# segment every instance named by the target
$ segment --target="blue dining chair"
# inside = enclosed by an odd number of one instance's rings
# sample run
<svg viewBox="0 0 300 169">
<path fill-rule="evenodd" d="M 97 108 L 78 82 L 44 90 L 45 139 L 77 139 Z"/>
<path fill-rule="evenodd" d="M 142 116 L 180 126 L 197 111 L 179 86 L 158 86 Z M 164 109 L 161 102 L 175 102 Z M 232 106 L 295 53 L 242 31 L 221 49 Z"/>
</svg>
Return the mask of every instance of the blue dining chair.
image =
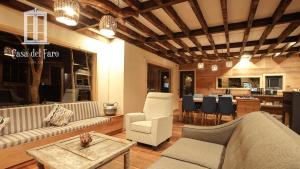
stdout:
<svg viewBox="0 0 300 169">
<path fill-rule="evenodd" d="M 219 116 L 218 120 L 218 124 L 220 124 L 222 117 L 222 115 L 229 115 L 233 117 L 234 119 L 235 117 L 235 115 L 236 109 L 234 105 L 231 97 L 225 96 L 221 96 L 223 97 L 219 97 L 218 104 L 218 114 L 219 112 L 218 116 Z"/>
<path fill-rule="evenodd" d="M 207 116 L 209 114 L 214 114 L 216 116 L 215 123 L 216 125 L 217 121 L 217 108 L 216 97 L 212 96 L 205 96 L 204 98 L 203 96 L 203 101 L 201 107 L 201 112 L 204 113 L 204 119 L 206 124 Z M 203 117 L 202 119 L 202 125 L 203 123 Z"/>
<path fill-rule="evenodd" d="M 184 122 L 186 118 L 185 116 L 187 116 L 188 120 L 186 121 L 190 122 L 191 120 L 191 115 L 196 112 L 196 108 L 195 104 L 193 100 L 193 96 L 191 95 L 185 95 L 184 94 L 182 103 L 183 109 L 183 118 Z"/>
</svg>

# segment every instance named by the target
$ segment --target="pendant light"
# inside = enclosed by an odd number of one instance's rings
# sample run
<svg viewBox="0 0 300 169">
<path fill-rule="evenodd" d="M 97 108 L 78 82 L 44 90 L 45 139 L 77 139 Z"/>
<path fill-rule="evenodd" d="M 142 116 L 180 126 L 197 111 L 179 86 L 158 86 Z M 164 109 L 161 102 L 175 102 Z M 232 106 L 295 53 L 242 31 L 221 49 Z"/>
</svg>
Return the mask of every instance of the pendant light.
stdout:
<svg viewBox="0 0 300 169">
<path fill-rule="evenodd" d="M 233 66 L 233 63 L 231 59 L 228 59 L 226 62 L 226 67 L 229 68 Z"/>
<path fill-rule="evenodd" d="M 117 28 L 117 23 L 116 18 L 114 18 L 111 14 L 108 14 L 104 15 L 101 19 L 99 24 L 99 28 L 100 34 L 108 38 L 113 38 L 116 32 Z M 117 5 L 119 8 L 119 0 L 117 0 Z"/>
<path fill-rule="evenodd" d="M 198 66 L 198 69 L 204 69 L 204 63 L 203 62 L 199 62 L 197 66 Z"/>
<path fill-rule="evenodd" d="M 80 9 L 78 0 L 55 0 L 54 3 L 54 11 L 56 19 L 59 22 L 69 26 L 75 26 L 78 24 Z"/>
<path fill-rule="evenodd" d="M 113 37 L 115 34 L 117 27 L 117 22 L 115 18 L 109 14 L 108 15 L 104 15 L 101 19 L 99 24 L 100 34 L 108 38 L 113 38 Z"/>
<path fill-rule="evenodd" d="M 218 65 L 214 64 L 211 66 L 211 70 L 213 71 L 217 71 L 218 69 Z"/>
</svg>

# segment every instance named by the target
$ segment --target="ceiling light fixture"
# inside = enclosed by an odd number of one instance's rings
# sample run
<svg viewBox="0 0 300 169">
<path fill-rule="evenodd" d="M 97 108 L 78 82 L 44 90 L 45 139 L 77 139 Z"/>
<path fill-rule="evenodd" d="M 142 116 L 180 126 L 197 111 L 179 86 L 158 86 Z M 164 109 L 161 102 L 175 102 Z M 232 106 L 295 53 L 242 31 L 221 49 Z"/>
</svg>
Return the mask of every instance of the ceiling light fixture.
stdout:
<svg viewBox="0 0 300 169">
<path fill-rule="evenodd" d="M 198 65 L 198 69 L 204 69 L 204 63 L 203 62 L 199 62 Z"/>
<path fill-rule="evenodd" d="M 56 19 L 59 22 L 69 26 L 75 26 L 78 24 L 80 9 L 78 0 L 55 0 L 54 3 L 54 11 Z"/>
<path fill-rule="evenodd" d="M 228 58 L 226 62 L 226 67 L 229 68 L 233 66 L 233 62 L 232 62 L 231 58 Z"/>
<path fill-rule="evenodd" d="M 117 28 L 117 22 L 116 18 L 114 18 L 111 14 L 108 14 L 104 15 L 101 19 L 99 23 L 99 28 L 100 34 L 108 38 L 113 38 L 116 32 Z M 116 1 L 118 2 L 114 2 L 119 8 L 119 0 Z"/>
<path fill-rule="evenodd" d="M 218 69 L 218 67 L 215 63 L 213 66 L 212 64 L 211 70 L 213 71 L 217 71 Z"/>
<path fill-rule="evenodd" d="M 116 19 L 112 16 L 108 14 L 109 15 L 104 15 L 101 19 L 99 24 L 100 34 L 108 38 L 113 38 L 113 37 L 115 34 L 117 27 L 117 23 Z"/>
</svg>

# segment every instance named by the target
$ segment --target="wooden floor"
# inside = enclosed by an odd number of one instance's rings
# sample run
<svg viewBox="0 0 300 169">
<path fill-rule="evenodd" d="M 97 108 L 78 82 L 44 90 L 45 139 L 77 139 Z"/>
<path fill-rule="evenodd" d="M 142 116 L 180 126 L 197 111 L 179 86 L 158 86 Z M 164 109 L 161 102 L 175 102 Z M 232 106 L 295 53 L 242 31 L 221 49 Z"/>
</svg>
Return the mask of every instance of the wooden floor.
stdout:
<svg viewBox="0 0 300 169">
<path fill-rule="evenodd" d="M 177 141 L 181 136 L 181 129 L 184 124 L 179 122 L 174 122 L 173 129 L 173 135 L 169 142 L 162 143 L 157 151 L 153 151 L 151 146 L 150 146 L 139 144 L 131 149 L 130 160 L 131 163 L 130 168 L 133 169 L 144 169 L 148 167 L 155 161 L 160 157 L 161 152 L 165 150 Z M 123 158 L 121 155 L 120 157 L 101 168 L 102 169 L 123 169 Z M 22 169 L 38 169 L 36 165 L 37 164 L 32 164 L 25 167 L 22 167 Z M 120 138 L 125 138 L 125 132 L 124 132 L 117 134 L 113 136 Z M 209 117 L 209 123 L 206 125 L 213 125 L 213 117 Z M 231 120 L 231 117 L 224 117 L 225 121 L 227 121 Z M 176 115 L 174 115 L 174 119 L 177 119 Z"/>
</svg>

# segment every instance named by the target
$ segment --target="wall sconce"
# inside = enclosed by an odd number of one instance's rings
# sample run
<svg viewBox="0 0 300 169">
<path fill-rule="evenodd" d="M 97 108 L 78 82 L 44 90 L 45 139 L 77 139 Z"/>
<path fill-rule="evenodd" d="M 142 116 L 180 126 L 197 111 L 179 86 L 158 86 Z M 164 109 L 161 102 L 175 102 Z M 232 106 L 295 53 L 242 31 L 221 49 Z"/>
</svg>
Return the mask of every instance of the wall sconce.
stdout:
<svg viewBox="0 0 300 169">
<path fill-rule="evenodd" d="M 203 62 L 199 62 L 198 65 L 198 69 L 204 69 L 204 63 Z"/>
<path fill-rule="evenodd" d="M 218 70 L 218 66 L 216 65 L 212 65 L 211 70 L 213 71 L 217 71 Z"/>
</svg>

